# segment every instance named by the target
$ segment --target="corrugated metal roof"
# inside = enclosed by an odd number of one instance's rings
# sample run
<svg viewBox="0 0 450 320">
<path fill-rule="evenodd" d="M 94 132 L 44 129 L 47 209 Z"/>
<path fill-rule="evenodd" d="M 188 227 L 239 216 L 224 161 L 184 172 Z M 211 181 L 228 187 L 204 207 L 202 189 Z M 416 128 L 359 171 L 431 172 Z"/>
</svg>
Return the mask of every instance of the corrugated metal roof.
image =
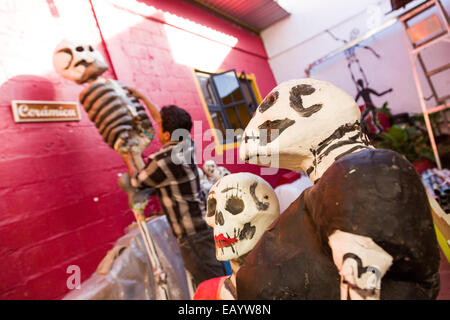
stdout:
<svg viewBox="0 0 450 320">
<path fill-rule="evenodd" d="M 276 1 L 272 0 L 193 0 L 192 1 L 215 12 L 235 21 L 237 23 L 254 31 L 259 32 L 280 20 L 290 15 L 287 11 L 280 6 Z"/>
</svg>

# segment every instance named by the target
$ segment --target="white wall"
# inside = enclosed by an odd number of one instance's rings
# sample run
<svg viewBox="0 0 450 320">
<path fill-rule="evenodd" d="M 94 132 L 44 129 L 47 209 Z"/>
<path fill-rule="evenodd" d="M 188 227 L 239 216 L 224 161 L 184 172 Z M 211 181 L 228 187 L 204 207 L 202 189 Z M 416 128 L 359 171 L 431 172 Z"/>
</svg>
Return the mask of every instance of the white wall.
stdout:
<svg viewBox="0 0 450 320">
<path fill-rule="evenodd" d="M 339 39 L 349 40 L 351 31 L 355 29 L 359 30 L 359 36 L 397 15 L 423 2 L 423 0 L 416 0 L 405 8 L 386 15 L 391 9 L 389 0 L 327 0 L 313 1 L 279 0 L 280 4 L 290 12 L 291 16 L 264 30 L 261 35 L 269 57 L 269 62 L 278 83 L 291 79 L 306 77 L 305 70 L 309 64 L 343 46 L 343 42 L 337 41 L 324 30 L 328 29 Z M 360 44 L 355 53 L 371 87 L 379 93 L 393 87 L 393 92 L 380 97 L 372 97 L 375 104 L 380 107 L 386 100 L 393 113 L 407 112 L 412 113 L 420 113 L 421 109 L 414 81 L 404 31 L 400 21 Z M 311 70 L 311 77 L 332 82 L 355 97 L 357 92 L 348 67 L 348 62 L 343 52 Z M 450 62 L 450 43 L 447 42 L 424 51 L 423 56 L 426 66 L 430 69 Z M 450 70 L 433 78 L 438 93 L 442 96 L 450 93 Z M 432 95 L 418 63 L 417 64 L 425 97 Z M 352 69 L 357 79 L 361 77 L 357 64 L 353 62 Z M 450 8 L 450 0 L 440 0 L 448 12 Z M 362 47 L 368 46 L 381 56 L 378 58 L 370 51 Z M 434 106 L 434 98 L 428 103 L 429 107 Z M 374 14 L 377 7 L 381 15 Z"/>
</svg>

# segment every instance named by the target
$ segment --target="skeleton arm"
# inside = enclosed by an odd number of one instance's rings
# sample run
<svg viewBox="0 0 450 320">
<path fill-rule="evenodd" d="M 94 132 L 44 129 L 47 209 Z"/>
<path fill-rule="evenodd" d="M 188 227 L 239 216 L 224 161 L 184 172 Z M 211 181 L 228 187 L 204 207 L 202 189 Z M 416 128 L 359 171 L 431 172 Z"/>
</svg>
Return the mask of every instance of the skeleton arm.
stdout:
<svg viewBox="0 0 450 320">
<path fill-rule="evenodd" d="M 337 230 L 333 234 L 329 236 L 329 244 L 332 250 L 333 259 L 341 277 L 341 300 L 356 300 L 367 299 L 376 300 L 380 299 L 381 281 L 382 278 L 392 264 L 393 258 L 370 238 Z"/>
<path fill-rule="evenodd" d="M 142 148 L 139 148 L 140 142 L 136 141 L 137 142 L 136 146 L 131 146 L 125 149 L 120 147 L 119 146 L 118 150 L 127 166 L 129 174 L 133 183 L 132 183 L 136 188 L 137 184 L 134 178 L 140 171 L 144 169 L 145 164 L 142 158 Z M 159 112 L 159 108 L 153 103 L 143 94 L 135 88 L 127 87 L 126 88 L 132 96 L 143 101 L 145 105 L 150 113 L 152 117 L 158 125 L 161 125 L 161 117 Z"/>
<path fill-rule="evenodd" d="M 331 31 L 327 29 L 327 30 L 324 31 L 327 32 L 334 40 L 343 42 L 345 44 L 349 43 L 348 42 L 347 40 L 341 39 L 336 37 Z"/>
<path fill-rule="evenodd" d="M 361 47 L 370 51 L 378 58 L 380 58 L 380 55 L 374 51 L 371 47 L 367 46 L 363 46 Z M 358 47 L 360 46 L 358 45 L 357 45 Z"/>
<path fill-rule="evenodd" d="M 391 88 L 387 90 L 382 92 L 383 93 L 377 93 L 376 91 L 372 90 L 371 91 L 372 93 L 378 96 L 381 96 L 388 93 L 393 91 L 393 89 Z"/>
<path fill-rule="evenodd" d="M 159 109 L 151 100 L 135 88 L 128 87 L 126 88 L 130 91 L 131 95 L 138 99 L 142 100 L 150 113 L 152 117 L 159 126 L 161 123 L 161 118 L 160 114 Z"/>
</svg>

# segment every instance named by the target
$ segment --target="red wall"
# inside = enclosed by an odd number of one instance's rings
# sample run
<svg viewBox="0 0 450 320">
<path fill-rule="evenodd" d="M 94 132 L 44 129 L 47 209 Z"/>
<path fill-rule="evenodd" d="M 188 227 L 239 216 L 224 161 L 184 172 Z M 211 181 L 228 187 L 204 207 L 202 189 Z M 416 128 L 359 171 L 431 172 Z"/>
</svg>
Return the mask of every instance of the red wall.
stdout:
<svg viewBox="0 0 450 320">
<path fill-rule="evenodd" d="M 175 62 L 165 31 L 164 12 L 171 13 L 236 38 L 238 42 L 226 56 L 218 68 L 224 70 L 232 68 L 254 74 L 263 97 L 276 84 L 269 66 L 261 39 L 256 35 L 182 1 L 170 0 L 140 1 L 91 1 L 99 21 L 95 20 L 90 1 L 39 0 L 23 2 L 12 0 L 3 0 L 0 4 L 0 253 L 0 299 L 59 299 L 66 293 L 67 267 L 73 264 L 80 266 L 82 281 L 90 276 L 106 252 L 134 219 L 128 208 L 126 196 L 116 184 L 117 174 L 126 170 L 120 157 L 104 143 L 83 110 L 81 122 L 18 124 L 14 123 L 10 105 L 12 99 L 76 101 L 82 87 L 63 79 L 54 72 L 51 62 L 52 52 L 57 43 L 72 31 L 94 42 L 104 54 L 109 51 L 113 69 L 119 80 L 144 92 L 158 105 L 174 103 L 187 109 L 195 120 L 201 120 L 203 131 L 209 127 L 194 80 L 191 67 Z M 159 10 L 147 20 L 134 14 L 135 3 L 142 6 L 150 5 Z M 249 171 L 258 173 L 259 167 L 246 165 L 229 165 L 230 172 Z M 159 205 L 153 201 L 148 212 L 159 210 Z M 273 184 L 277 181 L 277 175 L 264 177 Z M 119 8 L 115 3 L 128 3 L 131 8 Z M 159 142 L 155 142 L 147 152 L 157 150 Z M 99 26 L 107 46 L 106 52 L 100 35 Z M 113 77 L 115 73 L 111 70 L 106 76 Z"/>
</svg>

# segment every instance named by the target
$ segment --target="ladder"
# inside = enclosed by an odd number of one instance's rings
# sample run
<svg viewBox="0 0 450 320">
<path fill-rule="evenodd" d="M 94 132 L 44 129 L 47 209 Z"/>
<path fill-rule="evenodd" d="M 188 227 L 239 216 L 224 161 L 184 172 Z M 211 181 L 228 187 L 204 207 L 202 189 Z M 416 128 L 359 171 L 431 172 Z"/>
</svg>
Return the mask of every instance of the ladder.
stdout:
<svg viewBox="0 0 450 320">
<path fill-rule="evenodd" d="M 450 94 L 439 98 L 432 80 L 433 76 L 450 68 L 450 63 L 431 70 L 427 70 L 421 54 L 423 50 L 443 41 L 450 42 L 450 34 L 449 19 L 439 0 L 429 0 L 407 12 L 399 18 L 403 25 L 405 32 L 409 55 L 416 87 L 418 94 L 425 123 L 436 162 L 438 168 L 442 170 L 442 167 L 429 115 L 440 111 L 448 129 L 449 125 L 444 111 L 450 108 Z M 425 75 L 428 86 L 431 90 L 436 106 L 432 108 L 428 108 L 426 104 L 427 98 L 424 97 L 423 90 L 419 80 L 419 75 L 416 66 L 416 57 Z M 409 27 L 408 21 L 433 7 L 437 9 L 440 19 L 435 15 L 430 16 Z M 426 31 L 430 31 L 429 35 Z"/>
</svg>

